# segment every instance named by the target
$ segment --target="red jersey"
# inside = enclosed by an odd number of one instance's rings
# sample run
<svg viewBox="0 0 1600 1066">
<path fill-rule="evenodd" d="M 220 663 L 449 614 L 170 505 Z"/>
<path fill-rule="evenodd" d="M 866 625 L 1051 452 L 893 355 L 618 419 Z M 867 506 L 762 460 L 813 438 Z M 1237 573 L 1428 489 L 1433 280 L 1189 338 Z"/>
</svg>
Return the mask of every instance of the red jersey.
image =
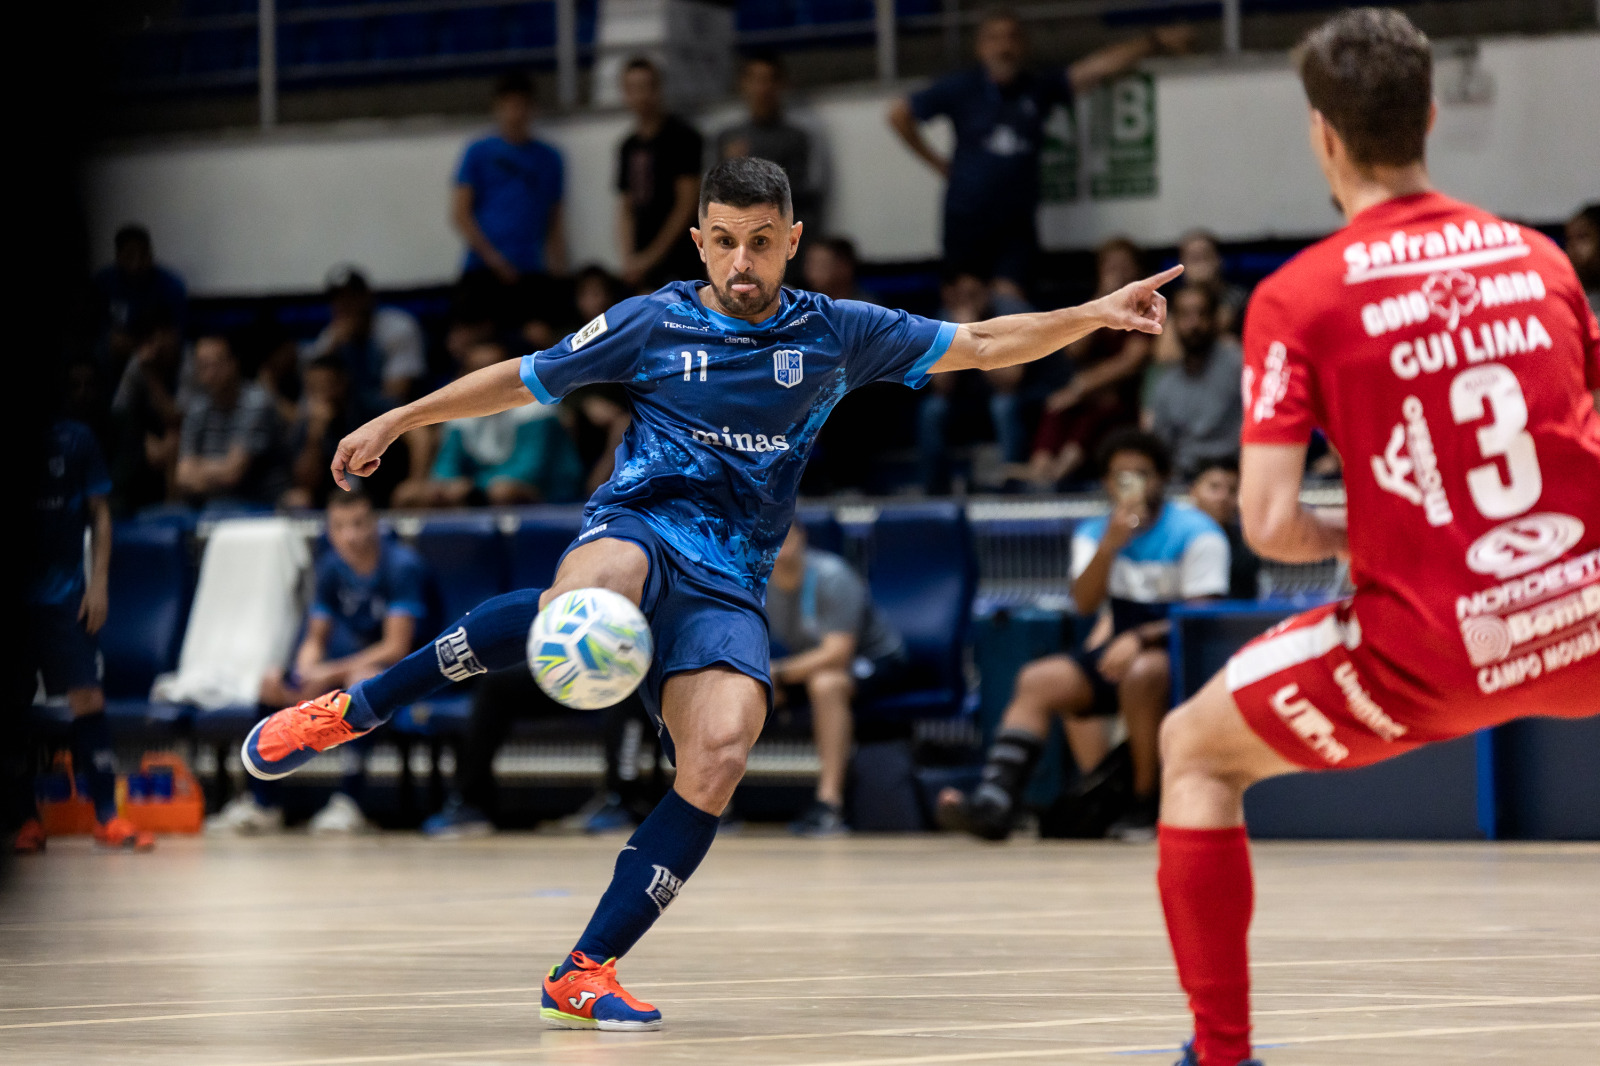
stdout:
<svg viewBox="0 0 1600 1066">
<path fill-rule="evenodd" d="M 1600 712 L 1600 423 L 1590 392 L 1600 387 L 1600 329 L 1567 257 L 1541 234 L 1435 192 L 1394 198 L 1360 213 L 1347 227 L 1303 252 L 1260 285 L 1250 302 L 1244 335 L 1244 444 L 1304 444 L 1319 426 L 1343 459 L 1354 597 L 1345 644 L 1361 646 L 1357 664 L 1369 686 L 1416 710 L 1407 741 L 1442 739 L 1578 697 Z"/>
</svg>

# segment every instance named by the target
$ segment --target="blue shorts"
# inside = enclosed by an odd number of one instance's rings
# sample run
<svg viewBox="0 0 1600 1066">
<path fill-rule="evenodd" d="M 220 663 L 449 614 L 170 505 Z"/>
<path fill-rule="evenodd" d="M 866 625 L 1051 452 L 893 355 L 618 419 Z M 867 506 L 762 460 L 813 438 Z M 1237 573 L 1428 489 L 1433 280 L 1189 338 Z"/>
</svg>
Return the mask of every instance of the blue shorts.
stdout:
<svg viewBox="0 0 1600 1066">
<path fill-rule="evenodd" d="M 47 696 L 60 696 L 71 690 L 100 687 L 102 670 L 100 652 L 95 637 L 89 634 L 77 616 L 77 607 L 73 604 L 33 604 L 29 610 L 29 627 L 34 649 L 34 665 L 43 681 Z"/>
<path fill-rule="evenodd" d="M 760 682 L 767 690 L 769 715 L 772 705 L 770 669 L 770 635 L 765 608 L 750 592 L 728 580 L 709 574 L 673 551 L 644 520 L 628 512 L 610 511 L 589 516 L 580 535 L 561 557 L 591 540 L 611 538 L 634 542 L 645 552 L 649 567 L 640 606 L 651 626 L 655 656 L 638 693 L 656 728 L 666 755 L 676 764 L 674 746 L 661 713 L 661 688 L 669 676 L 723 664 Z"/>
</svg>

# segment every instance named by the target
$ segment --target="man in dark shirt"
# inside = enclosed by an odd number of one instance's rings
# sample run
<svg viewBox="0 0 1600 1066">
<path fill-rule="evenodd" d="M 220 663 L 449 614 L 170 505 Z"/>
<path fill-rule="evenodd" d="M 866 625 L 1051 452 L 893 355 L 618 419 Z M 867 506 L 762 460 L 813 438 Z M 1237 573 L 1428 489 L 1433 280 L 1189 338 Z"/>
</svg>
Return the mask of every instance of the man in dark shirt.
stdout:
<svg viewBox="0 0 1600 1066">
<path fill-rule="evenodd" d="M 1210 286 L 1189 285 L 1178 291 L 1172 302 L 1172 318 L 1181 353 L 1178 363 L 1161 366 L 1144 415 L 1150 430 L 1170 448 L 1181 477 L 1192 478 L 1208 461 L 1237 454 L 1243 417 L 1240 383 L 1243 372 L 1242 348 L 1233 337 L 1220 335 L 1218 293 Z"/>
<path fill-rule="evenodd" d="M 1229 541 L 1230 562 L 1228 599 L 1253 600 L 1258 597 L 1261 562 L 1245 541 L 1241 530 L 1239 504 L 1239 466 L 1236 456 L 1224 456 L 1205 461 L 1195 474 L 1190 486 L 1190 495 L 1195 507 L 1209 516 L 1221 526 Z"/>
<path fill-rule="evenodd" d="M 665 111 L 659 72 L 650 60 L 636 57 L 627 64 L 621 76 L 624 101 L 636 119 L 634 129 L 620 146 L 617 177 L 618 203 L 618 230 L 624 282 L 641 291 L 651 291 L 670 281 L 696 279 L 704 273 L 689 231 L 695 220 L 702 166 L 703 143 L 700 134 L 680 118 Z"/>
<path fill-rule="evenodd" d="M 795 218 L 805 223 L 809 231 L 822 232 L 822 221 L 817 215 L 820 197 L 814 170 L 815 161 L 811 134 L 787 120 L 783 112 L 782 95 L 786 78 L 780 61 L 774 54 L 746 58 L 741 67 L 739 91 L 749 110 L 748 119 L 722 131 L 717 138 L 718 160 L 739 156 L 750 156 L 774 161 L 785 170 L 791 185 Z"/>
<path fill-rule="evenodd" d="M 1022 294 L 1036 248 L 1035 216 L 1040 194 L 1039 173 L 1043 126 L 1056 106 L 1071 108 L 1075 95 L 1120 74 L 1151 54 L 1186 50 L 1193 32 L 1183 27 L 1166 28 L 1101 49 L 1067 67 L 1035 71 L 1024 69 L 1026 47 L 1021 22 L 1014 13 L 1000 11 L 987 16 L 978 26 L 976 48 L 980 66 L 946 76 L 929 87 L 894 103 L 888 122 L 913 152 L 948 179 L 943 220 L 944 257 L 947 269 L 1006 280 Z M 923 138 L 919 124 L 940 115 L 949 116 L 955 128 L 955 149 L 948 159 L 935 152 Z"/>
<path fill-rule="evenodd" d="M 93 288 L 100 317 L 100 351 L 108 381 L 113 384 L 120 380 L 123 368 L 136 347 L 136 339 L 162 323 L 169 323 L 182 332 L 186 307 L 186 287 L 179 276 L 155 262 L 150 234 L 142 225 L 128 224 L 118 230 L 114 238 L 114 262 L 94 275 Z"/>
</svg>

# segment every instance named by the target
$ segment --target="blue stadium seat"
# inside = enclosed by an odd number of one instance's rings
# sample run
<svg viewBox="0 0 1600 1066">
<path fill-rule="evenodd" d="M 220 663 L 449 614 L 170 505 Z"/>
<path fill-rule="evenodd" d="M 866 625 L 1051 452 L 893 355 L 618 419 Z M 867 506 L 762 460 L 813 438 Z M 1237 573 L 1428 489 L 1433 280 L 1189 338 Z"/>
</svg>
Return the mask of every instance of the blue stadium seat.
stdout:
<svg viewBox="0 0 1600 1066">
<path fill-rule="evenodd" d="M 510 583 L 512 589 L 533 588 L 548 588 L 552 581 L 557 562 L 578 533 L 582 522 L 581 512 L 575 509 L 534 508 L 521 513 L 519 526 L 510 538 Z"/>
<path fill-rule="evenodd" d="M 497 51 L 504 48 L 503 13 L 501 9 L 455 9 L 441 12 L 438 24 L 437 51 L 441 54 L 465 54 Z"/>
<path fill-rule="evenodd" d="M 187 524 L 178 522 L 118 523 L 113 534 L 109 597 L 111 608 L 99 640 L 105 662 L 104 688 L 112 699 L 147 700 L 154 677 L 175 668 L 196 579 L 189 553 Z"/>
<path fill-rule="evenodd" d="M 370 42 L 370 54 L 373 59 L 386 60 L 415 58 L 433 54 L 435 41 L 434 16 L 426 12 L 387 16 L 373 21 Z"/>
<path fill-rule="evenodd" d="M 525 3 L 506 8 L 500 48 L 528 48 L 551 47 L 556 43 L 555 10 L 556 5 L 552 3 Z"/>
<path fill-rule="evenodd" d="M 861 706 L 858 710 L 877 719 L 942 717 L 960 713 L 965 695 L 963 656 L 977 579 L 977 566 L 963 507 L 954 501 L 885 507 L 872 526 L 872 555 L 868 575 L 872 596 L 904 638 L 912 661 L 906 691 Z"/>
<path fill-rule="evenodd" d="M 510 590 L 505 539 L 498 530 L 496 516 L 488 514 L 460 514 L 426 519 L 411 544 L 432 570 L 439 586 L 443 618 L 441 624 L 447 624 L 485 600 Z"/>
<path fill-rule="evenodd" d="M 808 546 L 838 555 L 844 554 L 845 541 L 844 530 L 831 511 L 824 507 L 803 507 L 797 513 L 797 518 L 805 530 Z"/>
</svg>

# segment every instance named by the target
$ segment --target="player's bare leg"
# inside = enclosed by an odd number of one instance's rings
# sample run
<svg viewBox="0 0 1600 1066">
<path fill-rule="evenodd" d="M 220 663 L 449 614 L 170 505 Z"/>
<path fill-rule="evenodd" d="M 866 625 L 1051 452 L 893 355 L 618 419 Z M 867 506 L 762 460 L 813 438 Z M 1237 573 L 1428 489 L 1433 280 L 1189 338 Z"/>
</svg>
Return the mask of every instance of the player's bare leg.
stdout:
<svg viewBox="0 0 1600 1066">
<path fill-rule="evenodd" d="M 1244 823 L 1243 794 L 1255 781 L 1298 770 L 1257 737 L 1245 723 L 1220 673 L 1189 701 L 1166 718 L 1160 730 L 1162 781 L 1158 885 L 1181 984 L 1187 993 L 1195 1022 L 1193 1061 L 1201 1066 L 1234 1066 L 1249 1060 L 1249 985 L 1247 939 L 1253 904 L 1253 885 Z"/>
<path fill-rule="evenodd" d="M 763 727 L 767 711 L 767 693 L 762 683 L 727 666 L 713 666 L 706 669 L 675 675 L 663 684 L 662 714 L 677 749 L 675 792 L 698 809 L 720 818 L 744 774 L 747 757 Z"/>
<path fill-rule="evenodd" d="M 540 610 L 553 599 L 567 592 L 585 588 L 605 588 L 623 595 L 636 605 L 640 603 L 649 573 L 649 561 L 643 549 L 631 541 L 613 538 L 599 538 L 569 550 L 562 561 L 551 586 L 539 599 Z"/>
<path fill-rule="evenodd" d="M 1133 660 L 1118 686 L 1119 710 L 1126 726 L 1133 772 L 1133 789 L 1136 797 L 1154 797 L 1159 779 L 1158 733 L 1170 701 L 1170 674 L 1168 654 L 1156 648 L 1139 653 Z"/>
</svg>

